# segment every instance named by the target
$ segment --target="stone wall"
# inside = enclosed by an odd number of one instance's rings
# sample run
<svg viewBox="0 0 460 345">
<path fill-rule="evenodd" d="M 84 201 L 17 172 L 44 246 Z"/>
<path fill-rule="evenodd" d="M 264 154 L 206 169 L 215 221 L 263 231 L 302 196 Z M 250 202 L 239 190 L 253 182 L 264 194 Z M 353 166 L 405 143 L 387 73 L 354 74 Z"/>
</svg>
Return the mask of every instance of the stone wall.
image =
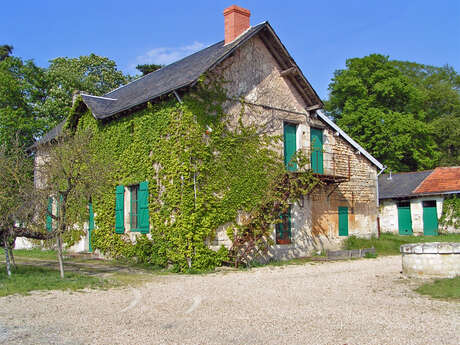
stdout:
<svg viewBox="0 0 460 345">
<path fill-rule="evenodd" d="M 409 277 L 454 277 L 460 274 L 460 243 L 433 242 L 431 243 L 406 244 L 401 246 L 402 260 L 402 265 L 403 273 Z"/>
<path fill-rule="evenodd" d="M 302 97 L 289 81 L 281 76 L 281 71 L 276 61 L 260 39 L 256 36 L 247 42 L 230 57 L 215 68 L 211 75 L 217 79 L 221 77 L 227 82 L 224 86 L 230 99 L 245 99 L 245 111 L 242 119 L 244 124 L 257 124 L 262 132 L 283 136 L 283 121 L 297 125 L 297 148 L 310 156 L 310 127 L 323 129 L 323 148 L 324 174 L 349 177 L 349 181 L 336 186 L 332 185 L 319 187 L 311 196 L 305 198 L 302 207 L 296 204 L 292 205 L 292 243 L 287 245 L 274 245 L 269 252 L 269 258 L 284 259 L 308 255 L 324 249 L 338 249 L 343 239 L 338 236 L 338 206 L 345 206 L 349 207 L 349 235 L 369 237 L 373 234 L 377 234 L 377 206 L 376 183 L 377 168 L 341 137 L 336 135 L 335 131 L 313 114 L 309 114 L 305 109 L 306 105 Z M 241 104 L 237 101 L 227 101 L 226 112 L 231 115 L 231 125 L 235 124 L 241 112 Z M 213 243 L 213 248 L 217 248 L 222 244 L 229 247 L 231 243 L 226 235 L 226 226 L 218 229 L 216 238 Z M 282 154 L 282 144 L 277 149 Z M 276 231 L 273 226 L 273 239 Z"/>
</svg>

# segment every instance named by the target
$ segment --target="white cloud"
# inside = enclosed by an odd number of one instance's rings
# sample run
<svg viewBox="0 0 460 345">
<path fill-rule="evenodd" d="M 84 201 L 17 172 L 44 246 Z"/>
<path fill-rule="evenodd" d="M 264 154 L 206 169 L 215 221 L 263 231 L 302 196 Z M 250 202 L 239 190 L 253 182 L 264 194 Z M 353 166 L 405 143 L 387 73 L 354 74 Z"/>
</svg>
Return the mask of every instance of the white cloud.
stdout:
<svg viewBox="0 0 460 345">
<path fill-rule="evenodd" d="M 178 47 L 165 47 L 155 48 L 150 50 L 143 55 L 137 57 L 137 64 L 160 64 L 167 65 L 180 59 L 204 48 L 206 45 L 200 42 L 195 42 L 189 45 Z"/>
</svg>

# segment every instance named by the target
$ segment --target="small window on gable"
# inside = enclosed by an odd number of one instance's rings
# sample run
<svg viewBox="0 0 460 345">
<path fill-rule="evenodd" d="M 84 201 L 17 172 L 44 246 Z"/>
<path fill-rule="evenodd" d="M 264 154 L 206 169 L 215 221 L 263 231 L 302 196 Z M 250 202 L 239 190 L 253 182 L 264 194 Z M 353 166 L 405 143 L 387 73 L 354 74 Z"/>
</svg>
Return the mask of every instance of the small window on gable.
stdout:
<svg viewBox="0 0 460 345">
<path fill-rule="evenodd" d="M 410 201 L 401 201 L 397 203 L 397 207 L 410 207 Z"/>
<path fill-rule="evenodd" d="M 423 207 L 436 207 L 436 200 L 425 200 L 427 201 L 423 201 L 422 204 Z"/>
<path fill-rule="evenodd" d="M 281 222 L 276 224 L 276 244 L 290 244 L 291 242 L 291 208 L 289 207 L 287 211 L 285 213 L 281 213 L 280 216 Z"/>
</svg>

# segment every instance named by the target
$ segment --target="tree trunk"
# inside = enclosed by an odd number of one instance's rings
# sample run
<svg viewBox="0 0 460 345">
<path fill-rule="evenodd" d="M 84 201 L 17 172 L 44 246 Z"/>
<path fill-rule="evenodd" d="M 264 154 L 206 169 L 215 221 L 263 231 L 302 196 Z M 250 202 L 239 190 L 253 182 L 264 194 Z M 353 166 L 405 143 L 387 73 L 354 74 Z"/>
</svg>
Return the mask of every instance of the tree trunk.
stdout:
<svg viewBox="0 0 460 345">
<path fill-rule="evenodd" d="M 7 248 L 9 249 L 9 254 L 12 264 L 15 269 L 17 268 L 14 257 L 13 252 L 13 248 L 11 247 Z"/>
<path fill-rule="evenodd" d="M 9 255 L 9 251 L 7 246 L 5 242 L 4 247 L 4 248 L 6 263 L 6 268 L 8 276 L 9 277 L 11 277 L 11 271 Z"/>
<path fill-rule="evenodd" d="M 61 235 L 59 232 L 57 235 L 57 240 L 58 258 L 59 263 L 60 275 L 61 279 L 65 278 L 64 277 L 63 257 L 62 254 L 62 240 Z"/>
</svg>

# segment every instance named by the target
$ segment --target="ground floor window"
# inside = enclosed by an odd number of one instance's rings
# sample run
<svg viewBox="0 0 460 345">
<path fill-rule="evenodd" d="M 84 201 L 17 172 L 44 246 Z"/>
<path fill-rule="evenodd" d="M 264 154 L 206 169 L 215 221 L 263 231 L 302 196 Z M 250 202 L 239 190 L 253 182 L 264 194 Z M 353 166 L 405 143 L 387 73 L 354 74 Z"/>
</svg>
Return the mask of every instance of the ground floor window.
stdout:
<svg viewBox="0 0 460 345">
<path fill-rule="evenodd" d="M 281 213 L 280 216 L 281 222 L 276 224 L 276 244 L 290 244 L 291 242 L 291 208 L 289 207 L 287 211 L 285 213 Z"/>
<path fill-rule="evenodd" d="M 148 204 L 149 194 L 147 181 L 143 181 L 138 184 L 132 185 L 125 187 L 121 185 L 116 187 L 116 198 L 115 221 L 115 233 L 125 233 L 125 226 L 130 231 L 134 232 L 149 233 L 149 213 Z M 125 209 L 125 203 L 127 207 Z"/>
</svg>

